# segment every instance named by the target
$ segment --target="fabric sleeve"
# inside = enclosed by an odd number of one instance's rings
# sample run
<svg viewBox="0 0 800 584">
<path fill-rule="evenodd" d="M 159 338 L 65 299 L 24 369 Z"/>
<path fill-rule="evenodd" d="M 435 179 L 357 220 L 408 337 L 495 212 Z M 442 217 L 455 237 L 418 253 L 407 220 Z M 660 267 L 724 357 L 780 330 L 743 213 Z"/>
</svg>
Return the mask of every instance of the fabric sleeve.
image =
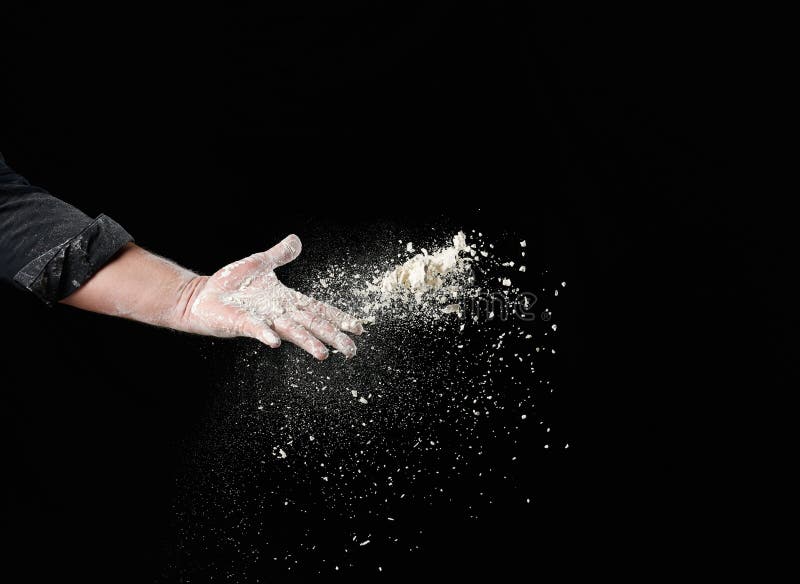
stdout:
<svg viewBox="0 0 800 584">
<path fill-rule="evenodd" d="M 71 294 L 92 276 L 127 243 L 133 240 L 130 234 L 112 219 L 103 214 L 93 219 L 71 205 L 53 196 L 45 190 L 32 185 L 8 166 L 0 152 L 0 281 L 12 284 L 32 292 L 49 305 Z"/>
</svg>

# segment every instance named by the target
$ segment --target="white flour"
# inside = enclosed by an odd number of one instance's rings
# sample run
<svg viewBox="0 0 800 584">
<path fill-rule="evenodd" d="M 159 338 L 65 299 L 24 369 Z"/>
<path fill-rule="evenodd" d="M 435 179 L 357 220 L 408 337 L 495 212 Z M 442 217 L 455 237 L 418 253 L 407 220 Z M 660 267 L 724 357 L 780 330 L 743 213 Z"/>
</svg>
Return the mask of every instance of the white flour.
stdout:
<svg viewBox="0 0 800 584">
<path fill-rule="evenodd" d="M 347 524 L 347 532 L 310 528 L 288 540 L 282 532 L 275 554 L 269 554 L 276 566 L 295 572 L 299 565 L 317 562 L 320 573 L 354 565 L 356 550 L 417 545 L 416 534 L 393 528 L 413 509 L 447 509 L 473 521 L 500 496 L 527 505 L 533 501 L 513 477 L 537 441 L 541 449 L 569 448 L 566 434 L 556 425 L 551 428 L 548 416 L 559 390 L 550 378 L 562 325 L 555 326 L 567 283 L 537 266 L 536 247 L 519 237 L 500 239 L 471 230 L 435 245 L 421 239 L 429 235 L 416 228 L 413 244 L 405 234 L 388 232 L 364 251 L 349 253 L 345 245 L 330 245 L 317 265 L 310 262 L 301 279 L 304 293 L 340 308 L 370 325 L 358 340 L 358 358 L 317 362 L 293 347 L 270 352 L 249 344 L 238 354 L 233 373 L 222 377 L 221 405 L 202 458 L 198 458 L 195 482 L 184 488 L 179 513 L 185 523 L 182 544 L 204 550 L 208 540 L 197 536 L 213 532 L 240 549 L 271 532 L 264 518 L 272 512 L 314 525 Z M 265 306 L 251 298 L 239 297 L 257 311 L 265 312 Z M 487 482 L 509 486 L 487 491 Z M 520 318 L 515 306 L 536 318 Z M 255 570 L 263 564 L 247 555 Z M 380 520 L 380 533 L 371 528 Z"/>
<path fill-rule="evenodd" d="M 415 242 L 400 239 L 388 242 L 373 251 L 338 262 L 328 262 L 324 270 L 307 279 L 309 296 L 338 307 L 354 317 L 363 324 L 386 327 L 407 326 L 413 322 L 417 326 L 440 326 L 453 315 L 460 320 L 467 316 L 472 318 L 489 305 L 501 302 L 510 310 L 520 290 L 515 281 L 517 275 L 527 269 L 521 264 L 522 250 L 499 250 L 493 242 L 486 241 L 484 234 L 473 229 L 466 233 L 461 230 L 440 246 L 419 245 Z M 395 241 L 399 248 L 391 248 Z M 508 257 L 509 251 L 516 256 Z"/>
<path fill-rule="evenodd" d="M 375 278 L 363 288 L 353 289 L 354 294 L 366 300 L 361 308 L 364 315 L 361 320 L 366 323 L 374 323 L 378 312 L 388 309 L 396 305 L 415 305 L 415 311 L 435 315 L 439 312 L 450 313 L 459 311 L 458 304 L 453 304 L 463 293 L 465 285 L 471 282 L 469 275 L 470 271 L 471 258 L 463 255 L 475 256 L 476 250 L 467 243 L 465 233 L 460 231 L 452 239 L 452 246 L 440 249 L 430 254 L 425 248 L 421 248 L 421 253 L 415 255 L 403 263 Z M 413 245 L 410 241 L 407 245 L 407 251 L 413 251 Z"/>
<path fill-rule="evenodd" d="M 382 293 L 386 296 L 394 296 L 412 293 L 419 303 L 423 295 L 428 292 L 440 290 L 443 286 L 448 276 L 454 272 L 465 269 L 468 260 L 459 257 L 460 252 L 468 251 L 474 255 L 476 251 L 466 244 L 466 238 L 464 232 L 459 232 L 453 239 L 453 246 L 438 251 L 429 255 L 425 249 L 401 265 L 396 266 L 394 270 L 389 271 L 381 278 L 376 278 L 373 284 L 379 286 Z M 407 250 L 413 251 L 413 245 L 409 242 Z"/>
</svg>

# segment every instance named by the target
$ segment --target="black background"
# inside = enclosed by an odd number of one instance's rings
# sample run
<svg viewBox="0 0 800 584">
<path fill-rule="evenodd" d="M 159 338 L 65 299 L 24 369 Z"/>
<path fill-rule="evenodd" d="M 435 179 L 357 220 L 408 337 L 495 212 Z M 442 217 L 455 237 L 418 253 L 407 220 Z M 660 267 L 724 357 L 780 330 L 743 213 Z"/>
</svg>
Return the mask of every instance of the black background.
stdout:
<svg viewBox="0 0 800 584">
<path fill-rule="evenodd" d="M 427 518 L 420 553 L 384 559 L 397 572 L 416 574 L 423 563 L 442 576 L 616 565 L 677 549 L 684 558 L 700 552 L 703 528 L 690 530 L 677 542 L 663 535 L 688 521 L 685 502 L 715 502 L 715 492 L 699 478 L 720 463 L 727 438 L 707 428 L 708 417 L 722 415 L 732 382 L 753 381 L 762 354 L 789 361 L 777 342 L 788 326 L 777 319 L 781 288 L 761 276 L 784 264 L 788 251 L 756 236 L 772 211 L 754 203 L 742 208 L 732 193 L 748 171 L 730 158 L 744 125 L 739 95 L 747 53 L 738 25 L 722 14 L 522 8 L 500 2 L 475 7 L 447 3 L 414 7 L 271 8 L 257 14 L 222 8 L 176 15 L 113 8 L 77 14 L 74 9 L 3 16 L 1 149 L 13 169 L 89 214 L 108 213 L 147 247 L 206 274 L 287 234 L 354 233 L 380 219 L 413 229 L 420 213 L 426 223 L 465 224 L 522 234 L 551 270 L 570 282 L 555 380 L 561 389 L 547 406 L 549 418 L 573 450 L 534 458 L 529 484 L 542 503 L 529 511 L 504 503 L 476 523 L 463 524 L 443 513 Z M 207 341 L 61 308 L 47 310 L 31 297 L 3 288 L 3 400 L 5 516 L 13 542 L 3 549 L 22 570 L 89 568 L 84 574 L 145 581 L 164 570 L 173 533 L 169 518 L 175 477 L 213 395 L 207 361 L 197 357 Z M 759 330 L 742 340 L 743 327 L 755 324 Z"/>
</svg>

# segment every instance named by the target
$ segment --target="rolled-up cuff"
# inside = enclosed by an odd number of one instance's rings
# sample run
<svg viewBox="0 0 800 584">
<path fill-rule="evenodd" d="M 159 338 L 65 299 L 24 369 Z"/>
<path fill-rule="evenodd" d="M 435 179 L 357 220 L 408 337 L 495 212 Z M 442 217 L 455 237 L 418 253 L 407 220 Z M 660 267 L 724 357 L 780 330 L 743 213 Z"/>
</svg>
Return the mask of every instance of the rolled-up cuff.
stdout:
<svg viewBox="0 0 800 584">
<path fill-rule="evenodd" d="M 51 305 L 73 293 L 101 268 L 127 243 L 133 241 L 132 236 L 109 216 L 100 215 L 76 236 L 42 254 L 22 268 L 14 277 L 15 283 L 32 292 L 47 304 Z"/>
</svg>

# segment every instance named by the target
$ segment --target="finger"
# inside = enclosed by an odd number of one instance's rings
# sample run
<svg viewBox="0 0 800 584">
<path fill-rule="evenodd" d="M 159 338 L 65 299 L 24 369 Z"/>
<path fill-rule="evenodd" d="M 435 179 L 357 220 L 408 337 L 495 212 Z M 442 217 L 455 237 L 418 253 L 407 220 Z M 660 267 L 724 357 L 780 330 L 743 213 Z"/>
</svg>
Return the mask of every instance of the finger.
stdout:
<svg viewBox="0 0 800 584">
<path fill-rule="evenodd" d="M 333 347 L 349 358 L 355 356 L 356 352 L 356 345 L 348 335 L 341 331 L 330 322 L 318 315 L 301 310 L 290 313 L 289 316 L 326 344 Z"/>
<path fill-rule="evenodd" d="M 229 285 L 240 285 L 248 278 L 252 278 L 254 274 L 275 269 L 292 261 L 298 256 L 302 248 L 301 240 L 293 234 L 288 236 L 267 251 L 257 253 L 229 265 L 222 269 L 220 273 L 221 278 Z"/>
<path fill-rule="evenodd" d="M 281 344 L 281 340 L 277 333 L 264 322 L 255 316 L 247 315 L 242 321 L 240 327 L 241 334 L 258 340 L 273 348 L 278 348 Z"/>
<path fill-rule="evenodd" d="M 201 324 L 194 332 L 223 337 L 248 336 L 261 341 L 273 348 L 277 348 L 281 343 L 280 337 L 262 320 L 238 307 L 232 306 L 215 299 L 211 299 L 195 312 L 194 316 L 199 317 Z"/>
<path fill-rule="evenodd" d="M 335 307 L 299 293 L 298 292 L 299 305 L 303 310 L 319 316 L 335 325 L 342 330 L 358 335 L 363 334 L 363 326 L 356 318 Z"/>
<path fill-rule="evenodd" d="M 273 323 L 275 331 L 284 339 L 289 341 L 303 349 L 319 360 L 323 360 L 327 358 L 329 354 L 328 349 L 313 335 L 301 325 L 289 318 L 285 317 L 281 317 Z"/>
</svg>

